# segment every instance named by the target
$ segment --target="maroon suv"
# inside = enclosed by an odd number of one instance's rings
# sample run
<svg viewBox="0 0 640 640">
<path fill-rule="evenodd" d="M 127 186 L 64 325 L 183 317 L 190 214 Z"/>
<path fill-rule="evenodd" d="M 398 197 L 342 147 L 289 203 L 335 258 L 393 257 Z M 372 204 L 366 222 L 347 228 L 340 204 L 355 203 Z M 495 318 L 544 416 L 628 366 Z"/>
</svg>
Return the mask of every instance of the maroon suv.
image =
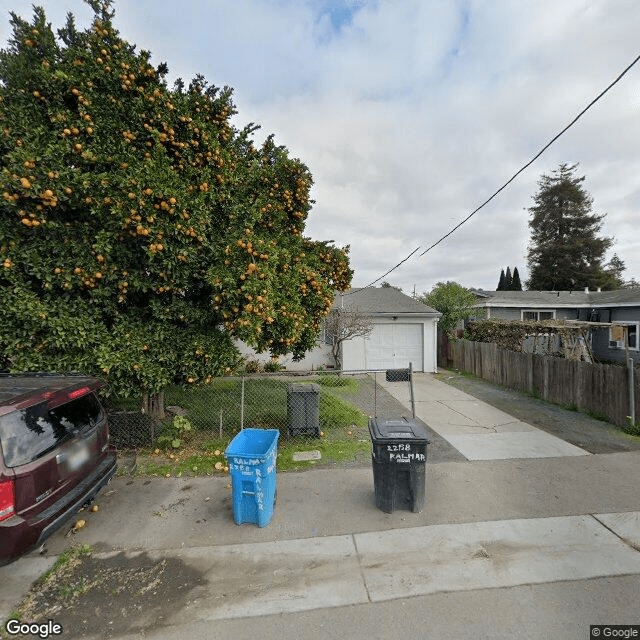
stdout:
<svg viewBox="0 0 640 640">
<path fill-rule="evenodd" d="M 96 394 L 104 382 L 88 376 L 31 373 L 16 375 L 0 374 L 0 564 L 11 561 L 40 543 L 89 502 L 116 472 L 116 450 L 109 442 L 107 416 Z"/>
</svg>

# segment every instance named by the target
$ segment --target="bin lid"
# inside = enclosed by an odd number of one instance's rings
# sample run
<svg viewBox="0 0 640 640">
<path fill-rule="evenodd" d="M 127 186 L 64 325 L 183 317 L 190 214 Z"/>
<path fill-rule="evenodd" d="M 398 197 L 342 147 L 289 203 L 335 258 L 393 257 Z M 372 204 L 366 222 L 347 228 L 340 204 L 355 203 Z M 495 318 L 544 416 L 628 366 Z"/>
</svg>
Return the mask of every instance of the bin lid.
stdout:
<svg viewBox="0 0 640 640">
<path fill-rule="evenodd" d="M 295 393 L 319 394 L 320 390 L 320 385 L 313 383 L 306 384 L 302 383 L 289 383 L 287 388 L 288 394 Z"/>
<path fill-rule="evenodd" d="M 374 442 L 400 442 L 406 440 L 430 443 L 426 431 L 412 419 L 403 418 L 395 419 L 373 418 L 369 420 L 369 429 L 371 437 Z"/>
<path fill-rule="evenodd" d="M 271 451 L 276 449 L 278 438 L 280 433 L 278 429 L 244 428 L 230 442 L 225 451 L 225 456 L 228 458 L 234 456 L 265 459 Z"/>
</svg>

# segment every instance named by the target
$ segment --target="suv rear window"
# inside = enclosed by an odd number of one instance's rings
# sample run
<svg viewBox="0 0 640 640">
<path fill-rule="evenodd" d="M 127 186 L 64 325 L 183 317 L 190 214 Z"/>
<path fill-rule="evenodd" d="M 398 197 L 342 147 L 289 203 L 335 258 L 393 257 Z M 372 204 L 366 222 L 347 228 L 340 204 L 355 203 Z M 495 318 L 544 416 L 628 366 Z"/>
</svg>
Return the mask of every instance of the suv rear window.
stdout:
<svg viewBox="0 0 640 640">
<path fill-rule="evenodd" d="M 4 463 L 8 468 L 18 467 L 36 460 L 86 428 L 95 426 L 104 416 L 103 410 L 95 395 L 89 394 L 82 397 L 52 408 L 45 402 L 0 417 L 0 443 L 4 456 Z"/>
</svg>

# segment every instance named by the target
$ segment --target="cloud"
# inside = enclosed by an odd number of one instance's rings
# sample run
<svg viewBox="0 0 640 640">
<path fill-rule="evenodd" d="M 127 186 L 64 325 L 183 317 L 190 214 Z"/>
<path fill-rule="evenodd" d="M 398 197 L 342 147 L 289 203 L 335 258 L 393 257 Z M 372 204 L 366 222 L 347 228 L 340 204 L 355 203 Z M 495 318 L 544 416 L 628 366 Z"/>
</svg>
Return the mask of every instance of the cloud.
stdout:
<svg viewBox="0 0 640 640">
<path fill-rule="evenodd" d="M 427 248 L 475 209 L 548 142 L 638 54 L 636 26 L 640 21 L 638 0 L 567 0 L 558 3 L 499 0 L 248 0 L 188 0 L 180 4 L 166 0 L 116 3 L 116 23 L 124 37 L 153 52 L 155 62 L 168 61 L 172 77 L 188 79 L 200 71 L 214 84 L 234 86 L 240 126 L 251 121 L 262 124 L 258 140 L 271 133 L 309 166 L 314 178 L 313 198 L 317 201 L 308 221 L 307 233 L 317 239 L 334 239 L 338 245 L 350 244 L 355 286 L 370 283 L 418 247 Z M 637 126 L 640 96 L 636 90 L 640 64 L 525 172 L 454 234 L 421 258 L 414 257 L 384 279 L 409 290 L 427 291 L 439 280 L 455 280 L 466 286 L 496 287 L 501 268 L 517 266 L 525 281 L 529 212 L 540 175 L 561 163 L 578 161 L 597 212 L 607 212 L 603 233 L 618 239 L 613 249 L 627 264 L 626 276 L 640 278 L 640 249 L 636 223 L 640 199 L 640 131 Z M 47 12 L 59 25 L 70 5 L 81 14 L 83 3 L 47 0 Z M 30 0 L 11 0 L 20 13 L 30 15 Z"/>
</svg>

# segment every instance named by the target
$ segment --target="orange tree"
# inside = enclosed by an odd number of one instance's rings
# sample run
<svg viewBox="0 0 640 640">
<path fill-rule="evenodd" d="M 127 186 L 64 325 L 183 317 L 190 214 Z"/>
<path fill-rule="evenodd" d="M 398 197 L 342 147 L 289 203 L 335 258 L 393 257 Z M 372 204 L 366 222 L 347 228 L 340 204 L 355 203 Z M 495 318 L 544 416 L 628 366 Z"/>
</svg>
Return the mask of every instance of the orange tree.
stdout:
<svg viewBox="0 0 640 640">
<path fill-rule="evenodd" d="M 171 382 L 202 383 L 234 369 L 240 358 L 231 338 L 239 338 L 261 351 L 300 357 L 314 345 L 322 318 L 330 311 L 335 291 L 348 288 L 351 278 L 347 250 L 303 237 L 312 178 L 307 167 L 270 138 L 256 148 L 253 143 L 254 124 L 238 129 L 229 122 L 236 112 L 229 88 L 217 89 L 198 76 L 186 87 L 180 80 L 170 89 L 165 82 L 166 65 L 152 66 L 149 52 L 138 51 L 114 30 L 109 0 L 93 0 L 94 19 L 90 28 L 78 30 L 71 15 L 56 37 L 41 8 L 35 8 L 31 23 L 12 14 L 13 37 L 0 55 L 0 284 L 4 315 L 0 327 L 0 356 L 11 370 L 78 370 L 103 376 L 120 394 L 156 397 Z"/>
</svg>

